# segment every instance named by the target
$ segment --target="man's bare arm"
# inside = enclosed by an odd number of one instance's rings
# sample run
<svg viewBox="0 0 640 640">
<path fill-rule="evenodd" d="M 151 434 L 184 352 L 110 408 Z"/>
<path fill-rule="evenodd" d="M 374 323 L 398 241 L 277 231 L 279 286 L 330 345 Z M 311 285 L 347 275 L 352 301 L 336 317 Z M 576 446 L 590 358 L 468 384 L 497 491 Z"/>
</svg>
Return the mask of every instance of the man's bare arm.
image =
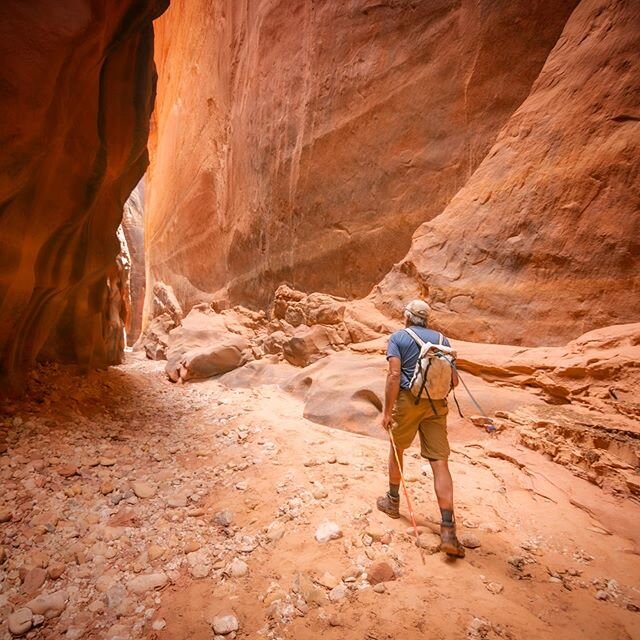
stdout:
<svg viewBox="0 0 640 640">
<path fill-rule="evenodd" d="M 392 417 L 392 411 L 398 396 L 400 389 L 400 381 L 401 363 L 399 358 L 391 356 L 388 360 L 388 370 L 385 387 L 385 393 L 384 408 L 382 418 L 382 426 L 386 431 L 390 428 Z"/>
</svg>

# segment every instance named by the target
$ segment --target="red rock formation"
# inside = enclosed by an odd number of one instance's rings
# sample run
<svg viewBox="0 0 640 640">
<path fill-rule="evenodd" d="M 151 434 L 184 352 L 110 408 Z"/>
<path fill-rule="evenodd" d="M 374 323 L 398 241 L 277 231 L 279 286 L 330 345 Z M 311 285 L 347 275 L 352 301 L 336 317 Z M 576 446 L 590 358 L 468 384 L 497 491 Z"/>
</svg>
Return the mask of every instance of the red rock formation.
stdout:
<svg viewBox="0 0 640 640">
<path fill-rule="evenodd" d="M 141 180 L 126 201 L 123 212 L 122 227 L 126 240 L 131 260 L 130 286 L 131 290 L 131 314 L 129 323 L 127 327 L 127 343 L 132 346 L 140 335 L 142 323 L 143 308 L 145 295 L 144 229 L 144 181 Z"/>
<path fill-rule="evenodd" d="M 166 0 L 115 0 L 105 4 L 82 1 L 32 2 L 6 0 L 0 4 L 0 219 L 0 373 L 12 380 L 14 372 L 23 370 L 38 356 L 102 366 L 118 360 L 121 351 L 113 352 L 114 335 L 122 327 L 110 325 L 111 305 L 108 282 L 120 249 L 116 236 L 124 202 L 147 166 L 146 138 L 154 94 L 153 37 L 151 22 L 166 6 Z"/>
<path fill-rule="evenodd" d="M 640 78 L 638 74 L 640 6 L 637 2 L 610 2 L 606 0 L 583 0 L 572 16 L 527 99 L 502 130 L 488 156 L 442 214 L 417 230 L 409 254 L 384 280 L 374 297 L 382 307 L 398 309 L 403 299 L 422 293 L 434 301 L 435 320 L 453 336 L 468 340 L 507 342 L 511 344 L 561 344 L 590 329 L 618 323 L 637 321 L 640 304 L 640 218 L 637 211 L 640 200 Z"/>
<path fill-rule="evenodd" d="M 484 157 L 502 126 L 527 95 L 576 2 L 556 3 L 506 0 L 471 2 L 373 2 L 366 0 L 311 2 L 306 0 L 234 2 L 230 0 L 176 0 L 156 25 L 159 86 L 147 197 L 147 244 L 151 287 L 157 279 L 172 286 L 185 309 L 200 301 L 229 297 L 232 302 L 266 303 L 282 280 L 309 291 L 320 290 L 351 297 L 365 294 L 407 250 L 415 227 L 442 211 Z"/>
</svg>

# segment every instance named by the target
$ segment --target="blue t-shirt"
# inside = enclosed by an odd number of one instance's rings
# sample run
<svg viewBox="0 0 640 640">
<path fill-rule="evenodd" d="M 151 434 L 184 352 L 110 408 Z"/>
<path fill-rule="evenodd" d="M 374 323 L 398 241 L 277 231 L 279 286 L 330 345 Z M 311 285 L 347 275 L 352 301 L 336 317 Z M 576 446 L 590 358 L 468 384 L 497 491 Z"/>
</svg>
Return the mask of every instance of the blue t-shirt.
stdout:
<svg viewBox="0 0 640 640">
<path fill-rule="evenodd" d="M 396 357 L 400 358 L 401 366 L 401 372 L 400 389 L 408 389 L 410 386 L 410 381 L 416 366 L 420 351 L 418 345 L 414 339 L 403 329 L 396 332 L 390 336 L 387 349 L 387 359 L 391 357 Z M 411 326 L 410 329 L 414 332 L 425 342 L 430 342 L 434 344 L 438 344 L 442 334 L 434 330 L 419 326 Z M 451 346 L 448 339 L 443 336 L 442 344 L 446 346 Z"/>
</svg>

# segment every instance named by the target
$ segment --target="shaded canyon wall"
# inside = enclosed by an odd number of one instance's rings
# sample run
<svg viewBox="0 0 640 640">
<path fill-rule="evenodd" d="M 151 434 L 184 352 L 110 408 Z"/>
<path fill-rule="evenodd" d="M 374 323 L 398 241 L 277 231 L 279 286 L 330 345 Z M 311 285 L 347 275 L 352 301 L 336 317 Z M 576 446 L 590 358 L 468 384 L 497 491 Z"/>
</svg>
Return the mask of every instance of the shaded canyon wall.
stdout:
<svg viewBox="0 0 640 640">
<path fill-rule="evenodd" d="M 119 361 L 122 352 L 121 279 L 116 260 L 120 247 L 116 234 L 125 201 L 148 165 L 146 144 L 155 88 L 152 20 L 166 8 L 167 0 L 117 0 L 104 4 L 80 0 L 62 0 L 55 2 L 6 0 L 0 4 L 0 232 L 0 376 L 16 384 L 13 373 L 25 370 L 37 357 L 99 366 Z"/>
<path fill-rule="evenodd" d="M 151 291 L 156 280 L 172 285 L 184 309 L 199 301 L 218 300 L 265 306 L 282 280 L 307 291 L 320 290 L 351 297 L 364 296 L 407 251 L 415 228 L 441 212 L 485 157 L 497 134 L 527 95 L 576 4 L 504 0 L 413 2 L 254 0 L 244 3 L 221 0 L 174 0 L 166 14 L 156 22 L 156 60 L 159 74 L 158 97 L 151 136 L 145 232 L 147 247 L 147 312 L 151 307 Z"/>
</svg>

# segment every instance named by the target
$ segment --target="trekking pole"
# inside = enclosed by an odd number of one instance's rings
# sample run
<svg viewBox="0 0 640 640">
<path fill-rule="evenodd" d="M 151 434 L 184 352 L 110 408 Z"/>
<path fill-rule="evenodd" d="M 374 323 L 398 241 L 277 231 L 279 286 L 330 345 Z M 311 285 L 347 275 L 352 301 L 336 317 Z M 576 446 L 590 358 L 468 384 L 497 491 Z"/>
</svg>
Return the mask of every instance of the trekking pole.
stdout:
<svg viewBox="0 0 640 640">
<path fill-rule="evenodd" d="M 425 561 L 423 549 L 419 545 L 417 526 L 411 501 L 405 481 L 401 463 L 399 457 L 396 446 L 391 429 L 389 429 L 388 432 L 400 474 L 401 482 L 405 497 L 406 498 L 411 520 L 416 538 L 416 544 L 420 551 L 420 556 L 424 566 Z"/>
<path fill-rule="evenodd" d="M 482 416 L 486 421 L 485 428 L 488 433 L 493 433 L 496 431 L 496 427 L 494 423 L 492 418 L 488 417 L 488 416 L 480 405 L 471 393 L 467 385 L 464 380 L 460 374 L 459 370 L 455 366 L 455 370 L 466 391 L 474 405 L 476 406 Z"/>
</svg>

